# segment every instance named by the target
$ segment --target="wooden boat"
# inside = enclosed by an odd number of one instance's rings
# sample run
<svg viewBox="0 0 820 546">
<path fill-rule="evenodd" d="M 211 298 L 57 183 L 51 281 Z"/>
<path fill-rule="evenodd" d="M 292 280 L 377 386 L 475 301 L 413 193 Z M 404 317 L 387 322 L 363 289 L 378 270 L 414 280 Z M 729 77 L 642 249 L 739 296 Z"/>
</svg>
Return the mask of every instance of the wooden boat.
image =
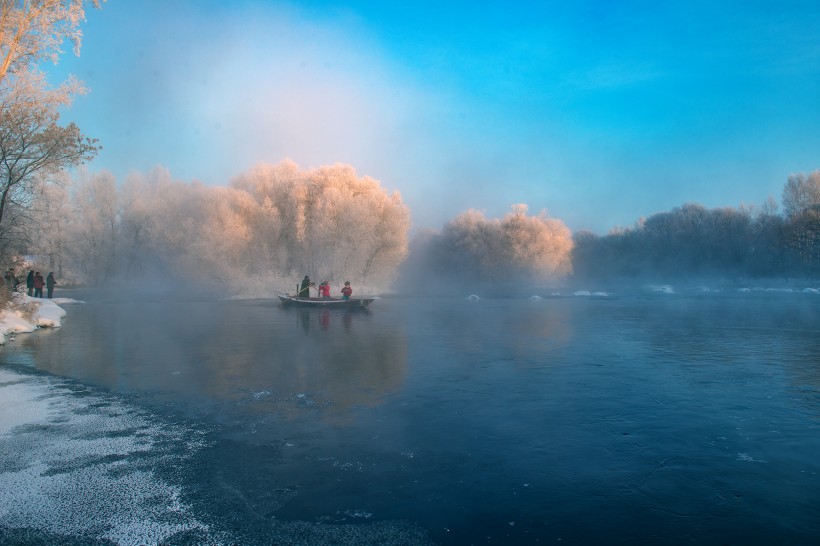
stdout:
<svg viewBox="0 0 820 546">
<path fill-rule="evenodd" d="M 292 296 L 285 294 L 279 294 L 278 296 L 283 306 L 326 308 L 351 309 L 367 308 L 377 297 L 365 297 L 345 299 L 337 298 L 320 298 Z"/>
</svg>

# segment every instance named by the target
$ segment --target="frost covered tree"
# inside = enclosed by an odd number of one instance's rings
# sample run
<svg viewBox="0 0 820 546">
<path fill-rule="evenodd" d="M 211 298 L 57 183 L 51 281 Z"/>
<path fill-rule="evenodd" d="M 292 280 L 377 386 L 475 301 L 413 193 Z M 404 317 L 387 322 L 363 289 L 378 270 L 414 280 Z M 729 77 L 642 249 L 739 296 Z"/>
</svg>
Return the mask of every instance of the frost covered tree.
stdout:
<svg viewBox="0 0 820 546">
<path fill-rule="evenodd" d="M 447 223 L 439 233 L 425 233 L 414 243 L 410 261 L 402 276 L 402 283 L 417 285 L 423 277 L 439 280 L 438 284 L 426 285 L 422 290 L 440 292 L 454 283 L 464 287 L 485 286 L 510 292 L 520 292 L 538 286 L 559 281 L 571 272 L 570 254 L 573 247 L 571 232 L 560 220 L 551 218 L 544 212 L 534 216 L 528 215 L 526 205 L 514 205 L 510 213 L 501 219 L 488 219 L 479 211 L 469 210 Z"/>
<path fill-rule="evenodd" d="M 37 70 L 38 63 L 47 60 L 57 62 L 64 41 L 69 39 L 78 55 L 82 35 L 78 25 L 84 18 L 84 5 L 89 4 L 99 7 L 101 0 L 0 0 L 0 251 L 5 254 L 27 250 L 33 239 L 34 198 L 44 193 L 40 185 L 48 183 L 60 171 L 90 160 L 98 151 L 96 141 L 83 136 L 75 124 L 60 125 L 58 109 L 71 103 L 72 96 L 86 92 L 74 78 L 55 88 L 49 87 L 42 73 Z"/>
<path fill-rule="evenodd" d="M 48 60 L 56 63 L 62 51 L 62 43 L 68 39 L 73 45 L 75 53 L 79 55 L 82 33 L 79 26 L 85 17 L 85 5 L 90 4 L 98 8 L 104 0 L 0 0 L 0 85 L 7 76 L 28 69 L 39 61 Z"/>
<path fill-rule="evenodd" d="M 46 182 L 60 171 L 92 159 L 98 150 L 95 140 L 84 137 L 74 123 L 63 126 L 59 124 L 59 108 L 68 104 L 74 94 L 83 92 L 82 86 L 72 80 L 55 89 L 47 88 L 42 74 L 26 71 L 7 79 L 0 87 L 0 238 L 6 237 L 11 231 L 20 226 L 22 216 L 29 216 L 38 184 Z"/>
<path fill-rule="evenodd" d="M 164 272 L 181 276 L 191 272 L 199 275 L 209 254 L 206 232 L 213 220 L 211 205 L 218 188 L 210 188 L 198 183 L 186 183 L 174 180 L 166 168 L 157 167 L 145 175 L 133 172 L 120 189 L 121 219 L 120 229 L 121 245 L 120 257 L 123 271 L 127 276 L 138 276 L 150 272 Z"/>
<path fill-rule="evenodd" d="M 102 172 L 97 174 L 83 177 L 74 184 L 70 203 L 71 212 L 66 230 L 68 241 L 68 254 L 79 273 L 92 284 L 100 284 L 108 280 L 118 272 L 119 259 L 118 252 L 120 237 L 120 215 L 118 190 L 114 176 L 107 172 Z"/>
<path fill-rule="evenodd" d="M 305 274 L 341 283 L 348 279 L 376 287 L 386 287 L 406 253 L 410 214 L 397 192 L 389 195 L 375 179 L 357 176 L 351 166 L 338 165 L 303 171 L 290 161 L 279 165 L 258 167 L 236 178 L 229 187 L 212 187 L 173 180 L 167 170 L 158 167 L 145 176 L 134 172 L 120 187 L 108 173 L 75 180 L 71 194 L 72 212 L 65 246 L 73 250 L 74 269 L 80 271 L 86 282 L 97 283 L 110 279 L 112 275 L 132 279 L 160 274 L 197 283 L 217 283 L 226 290 L 288 290 L 291 281 Z"/>
<path fill-rule="evenodd" d="M 689 203 L 671 210 L 654 214 L 630 228 L 617 229 L 602 237 L 586 232 L 576 233 L 573 255 L 573 278 L 577 280 L 621 281 L 628 282 L 639 278 L 655 281 L 687 278 L 722 278 L 730 280 L 746 277 L 788 277 L 787 250 L 806 249 L 807 241 L 811 240 L 811 222 L 799 223 L 806 229 L 806 238 L 798 236 L 796 217 L 786 220 L 777 211 L 777 204 L 771 198 L 760 207 L 746 206 L 709 209 L 698 204 Z"/>
<path fill-rule="evenodd" d="M 137 173 L 131 173 L 119 189 L 119 194 L 121 207 L 120 224 L 120 245 L 124 271 L 127 275 L 145 272 L 145 266 L 151 247 L 151 234 L 156 222 L 152 210 L 151 194 L 143 176 Z"/>
<path fill-rule="evenodd" d="M 807 275 L 817 277 L 820 272 L 820 203 L 805 208 L 791 217 L 784 227 L 784 239 L 794 262 L 794 274 Z"/>
<path fill-rule="evenodd" d="M 787 218 L 799 215 L 807 209 L 815 205 L 820 205 L 820 170 L 816 170 L 807 176 L 801 173 L 789 176 L 782 193 L 782 200 L 785 214 Z"/>
<path fill-rule="evenodd" d="M 71 216 L 71 204 L 69 198 L 70 178 L 65 172 L 61 172 L 49 183 L 38 184 L 32 214 L 34 225 L 26 232 L 34 236 L 27 242 L 30 253 L 44 257 L 45 261 L 38 266 L 42 269 L 53 270 L 59 279 L 64 277 L 63 265 L 66 260 L 67 227 Z"/>
<path fill-rule="evenodd" d="M 247 193 L 256 205 L 244 204 L 245 216 L 250 219 L 249 245 L 270 264 L 283 273 L 300 275 L 306 273 L 338 282 L 348 278 L 366 280 L 383 285 L 388 282 L 407 252 L 407 233 L 410 223 L 409 211 L 397 191 L 389 195 L 377 181 L 369 177 L 359 177 L 351 166 L 340 164 L 302 171 L 293 162 L 287 161 L 277 166 L 261 165 L 231 182 L 233 188 Z"/>
<path fill-rule="evenodd" d="M 527 205 L 520 204 L 513 206 L 512 212 L 503 218 L 500 224 L 503 248 L 507 250 L 505 254 L 510 267 L 526 272 L 527 276 L 539 281 L 544 281 L 565 276 L 571 272 L 570 254 L 573 244 L 570 231 L 561 221 L 551 218 L 543 211 L 537 216 L 527 216 Z"/>
</svg>

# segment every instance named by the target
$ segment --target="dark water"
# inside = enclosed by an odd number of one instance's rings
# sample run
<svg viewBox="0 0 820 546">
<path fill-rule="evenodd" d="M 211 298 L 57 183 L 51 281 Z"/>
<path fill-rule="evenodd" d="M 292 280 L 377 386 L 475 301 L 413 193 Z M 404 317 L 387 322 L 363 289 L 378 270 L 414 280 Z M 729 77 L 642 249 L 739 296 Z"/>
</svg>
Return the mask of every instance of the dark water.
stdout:
<svg viewBox="0 0 820 546">
<path fill-rule="evenodd" d="M 86 295 L 87 304 L 68 306 L 62 329 L 21 336 L 0 350 L 0 359 L 10 370 L 35 370 L 67 378 L 150 412 L 152 420 L 200 432 L 207 440 L 173 463 L 154 465 L 153 471 L 180 489 L 180 499 L 212 534 L 208 541 L 227 543 L 550 544 L 811 544 L 820 542 L 820 300 L 817 294 L 714 293 L 607 299 L 482 300 L 382 299 L 367 312 L 284 310 L 271 301 L 139 300 Z M 203 543 L 205 534 L 180 533 L 170 543 Z"/>
</svg>

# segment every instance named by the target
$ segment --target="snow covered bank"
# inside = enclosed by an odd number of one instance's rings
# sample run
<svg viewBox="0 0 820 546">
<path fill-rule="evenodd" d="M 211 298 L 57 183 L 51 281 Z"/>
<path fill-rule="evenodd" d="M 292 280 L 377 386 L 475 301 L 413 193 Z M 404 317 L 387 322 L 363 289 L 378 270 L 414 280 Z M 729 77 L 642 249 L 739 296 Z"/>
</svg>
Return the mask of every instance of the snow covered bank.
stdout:
<svg viewBox="0 0 820 546">
<path fill-rule="evenodd" d="M 14 302 L 10 307 L 0 310 L 0 345 L 4 344 L 6 335 L 32 332 L 39 328 L 49 327 L 54 328 L 61 328 L 61 319 L 67 314 L 60 305 L 78 303 L 83 303 L 69 298 L 42 299 L 30 297 L 24 294 L 16 295 Z"/>
</svg>

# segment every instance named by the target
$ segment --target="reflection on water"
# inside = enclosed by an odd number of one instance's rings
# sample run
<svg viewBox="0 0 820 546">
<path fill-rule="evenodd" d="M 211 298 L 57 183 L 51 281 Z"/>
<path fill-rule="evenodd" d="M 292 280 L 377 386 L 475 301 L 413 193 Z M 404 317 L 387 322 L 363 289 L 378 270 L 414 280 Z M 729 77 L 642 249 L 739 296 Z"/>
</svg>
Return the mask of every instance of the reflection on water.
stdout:
<svg viewBox="0 0 820 546">
<path fill-rule="evenodd" d="M 370 311 L 367 309 L 333 310 L 325 308 L 319 309 L 313 309 L 295 308 L 286 310 L 294 313 L 304 332 L 308 336 L 316 332 L 316 326 L 322 331 L 326 331 L 330 330 L 331 326 L 342 328 L 345 332 L 350 332 L 353 325 L 355 316 L 369 315 Z"/>
<path fill-rule="evenodd" d="M 173 415 L 190 414 L 222 427 L 212 446 L 199 452 L 187 478 L 201 521 L 228 519 L 248 528 L 246 538 L 273 521 L 308 521 L 320 524 L 402 520 L 423 526 L 438 544 L 505 543 L 809 543 L 820 534 L 820 302 L 802 296 L 771 298 L 746 294 L 730 296 L 528 300 L 384 299 L 367 311 L 283 309 L 269 301 L 95 302 L 70 308 L 62 331 L 20 337 L 3 350 L 5 360 L 96 384 Z"/>
<path fill-rule="evenodd" d="M 160 400 L 186 400 L 191 404 L 208 406 L 214 403 L 232 403 L 231 411 L 294 414 L 306 405 L 324 409 L 323 415 L 329 416 L 352 407 L 376 405 L 382 397 L 400 386 L 406 374 L 406 338 L 400 324 L 381 323 L 374 327 L 373 317 L 366 311 L 285 309 L 270 301 L 186 301 L 169 303 L 157 302 L 93 303 L 71 307 L 72 320 L 54 335 L 21 337 L 23 347 L 36 349 L 38 367 L 56 374 L 79 378 L 112 390 Z"/>
</svg>

